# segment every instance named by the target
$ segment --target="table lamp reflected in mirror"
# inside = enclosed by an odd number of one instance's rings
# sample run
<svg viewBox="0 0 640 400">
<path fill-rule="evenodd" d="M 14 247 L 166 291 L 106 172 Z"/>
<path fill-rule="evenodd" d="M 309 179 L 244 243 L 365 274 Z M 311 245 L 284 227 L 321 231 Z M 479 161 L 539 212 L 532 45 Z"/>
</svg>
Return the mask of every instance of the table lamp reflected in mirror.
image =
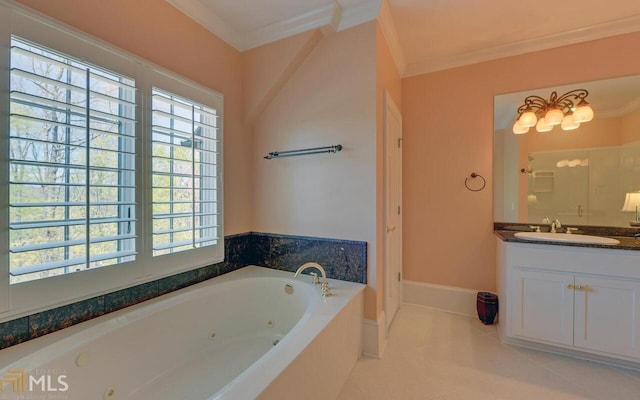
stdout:
<svg viewBox="0 0 640 400">
<path fill-rule="evenodd" d="M 626 193 L 625 201 L 621 211 L 626 212 L 635 212 L 635 221 L 630 221 L 628 225 L 635 227 L 640 227 L 640 217 L 639 213 L 640 203 L 640 191 L 638 192 L 632 192 Z"/>
</svg>

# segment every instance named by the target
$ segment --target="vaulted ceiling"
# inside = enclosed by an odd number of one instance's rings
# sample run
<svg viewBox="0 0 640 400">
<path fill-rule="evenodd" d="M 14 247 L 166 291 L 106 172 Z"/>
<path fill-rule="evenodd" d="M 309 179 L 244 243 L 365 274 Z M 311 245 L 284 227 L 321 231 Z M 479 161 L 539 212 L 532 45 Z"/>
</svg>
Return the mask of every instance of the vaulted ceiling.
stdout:
<svg viewBox="0 0 640 400">
<path fill-rule="evenodd" d="M 338 31 L 378 18 L 402 76 L 409 76 L 527 52 L 550 48 L 633 32 L 640 31 L 640 1 L 618 0 L 537 0 L 533 2 L 506 0 L 166 0 L 237 49 L 242 51 L 309 30 L 326 27 Z"/>
</svg>

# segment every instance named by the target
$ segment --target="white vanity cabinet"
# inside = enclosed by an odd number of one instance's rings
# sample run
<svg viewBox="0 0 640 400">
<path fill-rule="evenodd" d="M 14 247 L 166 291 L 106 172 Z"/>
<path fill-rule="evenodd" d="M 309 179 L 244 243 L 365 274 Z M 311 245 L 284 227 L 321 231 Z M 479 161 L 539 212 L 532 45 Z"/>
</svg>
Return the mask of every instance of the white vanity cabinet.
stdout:
<svg viewBox="0 0 640 400">
<path fill-rule="evenodd" d="M 500 304 L 499 326 L 503 340 L 518 344 L 541 343 L 574 352 L 589 353 L 610 358 L 618 358 L 631 361 L 640 361 L 640 252 L 635 251 L 506 242 L 498 241 L 498 293 Z"/>
<path fill-rule="evenodd" d="M 523 338 L 543 340 L 548 342 L 569 345 L 573 345 L 574 306 L 573 295 L 567 288 L 567 284 L 573 282 L 573 276 L 569 274 L 515 268 L 512 272 L 512 310 L 510 323 L 512 336 Z"/>
<path fill-rule="evenodd" d="M 600 351 L 606 353 L 632 357 L 640 359 L 640 280 L 632 279 L 628 280 L 589 276 L 575 275 L 574 306 L 574 337 L 573 345 L 577 348 Z"/>
</svg>

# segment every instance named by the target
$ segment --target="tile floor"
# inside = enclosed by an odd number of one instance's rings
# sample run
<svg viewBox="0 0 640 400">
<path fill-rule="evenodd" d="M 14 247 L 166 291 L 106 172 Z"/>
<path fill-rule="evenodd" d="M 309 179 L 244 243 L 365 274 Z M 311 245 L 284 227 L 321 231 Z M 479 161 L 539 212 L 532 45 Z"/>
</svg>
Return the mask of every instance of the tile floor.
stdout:
<svg viewBox="0 0 640 400">
<path fill-rule="evenodd" d="M 387 344 L 382 360 L 364 357 L 356 364 L 338 399 L 343 400 L 411 400 L 506 399 L 510 400 L 601 399 L 611 400 L 640 399 L 640 372 L 502 344 L 495 326 L 485 326 L 478 319 L 461 316 L 404 304 L 399 310 L 391 327 Z"/>
</svg>

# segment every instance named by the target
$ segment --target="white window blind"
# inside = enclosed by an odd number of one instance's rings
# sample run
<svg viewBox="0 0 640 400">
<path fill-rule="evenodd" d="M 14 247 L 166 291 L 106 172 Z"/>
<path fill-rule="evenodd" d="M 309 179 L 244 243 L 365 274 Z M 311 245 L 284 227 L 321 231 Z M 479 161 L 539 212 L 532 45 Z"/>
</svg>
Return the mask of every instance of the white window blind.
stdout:
<svg viewBox="0 0 640 400">
<path fill-rule="evenodd" d="M 219 116 L 215 108 L 199 104 L 157 88 L 152 89 L 152 155 L 153 255 L 157 256 L 202 247 L 216 245 L 220 239 L 220 194 L 219 187 L 220 143 L 218 135 Z"/>
<path fill-rule="evenodd" d="M 11 37 L 9 190 L 10 204 L 9 239 L 11 283 L 15 283 L 136 260 L 135 156 L 136 148 L 136 129 L 135 80 L 88 64 L 55 51 L 44 48 L 17 37 Z"/>
</svg>

